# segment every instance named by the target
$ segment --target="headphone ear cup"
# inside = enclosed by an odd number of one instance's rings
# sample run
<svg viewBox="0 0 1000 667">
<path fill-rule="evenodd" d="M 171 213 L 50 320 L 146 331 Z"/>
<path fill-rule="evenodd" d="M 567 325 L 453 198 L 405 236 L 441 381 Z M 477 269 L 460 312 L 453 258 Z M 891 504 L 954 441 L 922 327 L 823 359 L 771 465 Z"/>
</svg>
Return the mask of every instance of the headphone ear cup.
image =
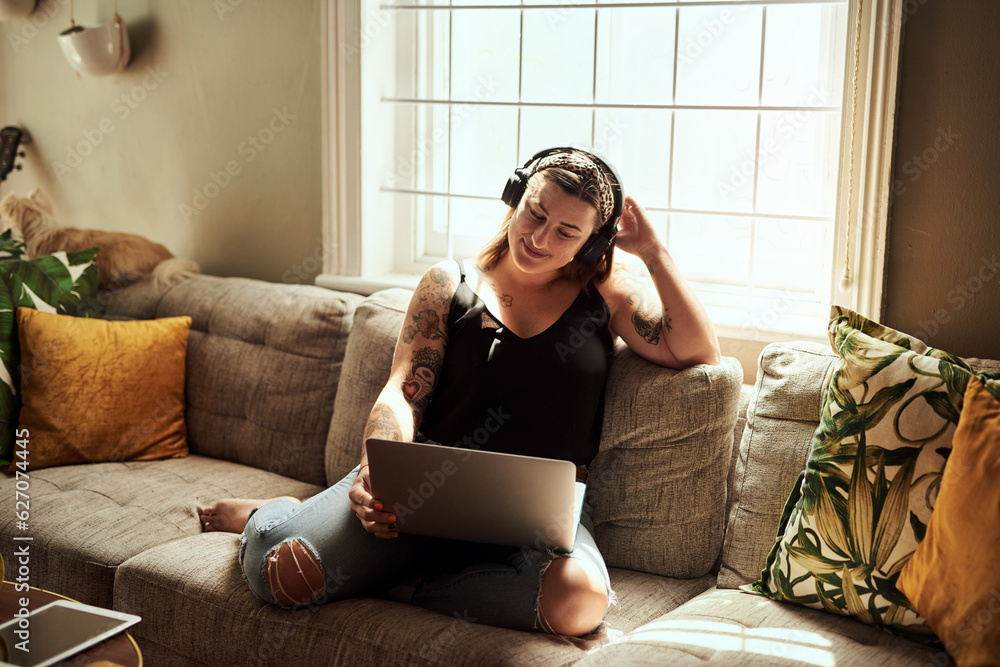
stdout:
<svg viewBox="0 0 1000 667">
<path fill-rule="evenodd" d="M 517 168 L 509 178 L 501 196 L 502 201 L 509 206 L 513 208 L 517 206 L 526 189 L 527 183 L 529 176 L 528 171 L 522 168 Z"/>
<path fill-rule="evenodd" d="M 587 265 L 596 265 L 615 239 L 618 231 L 616 220 L 605 225 L 597 234 L 590 238 L 576 255 L 575 260 Z"/>
</svg>

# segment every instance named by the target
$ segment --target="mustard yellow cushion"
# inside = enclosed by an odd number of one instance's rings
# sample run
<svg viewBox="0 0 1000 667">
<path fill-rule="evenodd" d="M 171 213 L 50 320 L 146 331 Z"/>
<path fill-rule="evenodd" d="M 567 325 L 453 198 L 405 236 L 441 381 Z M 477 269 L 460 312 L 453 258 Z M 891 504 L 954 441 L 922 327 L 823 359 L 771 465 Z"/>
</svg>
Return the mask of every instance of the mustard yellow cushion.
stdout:
<svg viewBox="0 0 1000 667">
<path fill-rule="evenodd" d="M 185 360 L 191 317 L 175 317 L 144 321 L 108 321 L 73 317 L 20 308 L 16 309 L 21 356 L 22 407 L 19 420 L 18 439 L 10 469 L 24 468 L 22 450 L 27 449 L 28 470 L 57 465 L 88 462 L 157 459 L 184 456 L 188 453 L 184 415 Z"/>
<path fill-rule="evenodd" d="M 896 585 L 927 621 L 960 666 L 995 664 L 1000 657 L 1000 570 L 996 567 L 1000 546 L 1000 404 L 978 378 L 970 378 L 964 396 L 964 404 L 953 440 L 953 448 L 944 470 L 936 505 L 929 522 L 926 535 L 901 573 Z"/>
</svg>

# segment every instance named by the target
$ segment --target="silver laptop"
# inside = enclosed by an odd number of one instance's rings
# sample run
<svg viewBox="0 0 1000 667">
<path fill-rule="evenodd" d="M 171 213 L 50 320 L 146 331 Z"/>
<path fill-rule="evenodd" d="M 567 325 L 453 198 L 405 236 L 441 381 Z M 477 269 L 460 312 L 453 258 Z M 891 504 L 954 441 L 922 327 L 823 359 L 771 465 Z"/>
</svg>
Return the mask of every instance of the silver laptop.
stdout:
<svg viewBox="0 0 1000 667">
<path fill-rule="evenodd" d="M 574 543 L 586 486 L 576 482 L 576 466 L 568 461 L 467 449 L 431 444 L 369 439 L 366 443 L 373 496 L 383 503 L 383 511 L 395 513 L 398 532 L 511 546 L 527 546 L 542 549 L 554 547 L 570 550 Z"/>
</svg>

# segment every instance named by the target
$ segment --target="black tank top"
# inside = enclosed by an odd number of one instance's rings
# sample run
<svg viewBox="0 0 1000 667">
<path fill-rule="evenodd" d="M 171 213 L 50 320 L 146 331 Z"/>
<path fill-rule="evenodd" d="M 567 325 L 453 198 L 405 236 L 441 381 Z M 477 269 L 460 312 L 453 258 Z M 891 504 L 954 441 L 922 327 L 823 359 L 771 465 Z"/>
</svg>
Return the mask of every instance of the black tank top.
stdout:
<svg viewBox="0 0 1000 667">
<path fill-rule="evenodd" d="M 571 306 L 549 329 L 529 338 L 520 338 L 500 323 L 466 282 L 464 266 L 460 260 L 461 281 L 452 300 L 448 324 L 449 337 L 441 374 L 420 429 L 422 436 L 446 445 L 567 460 L 586 466 L 598 452 L 603 415 L 604 389 L 614 344 L 608 326 L 609 308 L 592 282 L 580 292 Z"/>
</svg>

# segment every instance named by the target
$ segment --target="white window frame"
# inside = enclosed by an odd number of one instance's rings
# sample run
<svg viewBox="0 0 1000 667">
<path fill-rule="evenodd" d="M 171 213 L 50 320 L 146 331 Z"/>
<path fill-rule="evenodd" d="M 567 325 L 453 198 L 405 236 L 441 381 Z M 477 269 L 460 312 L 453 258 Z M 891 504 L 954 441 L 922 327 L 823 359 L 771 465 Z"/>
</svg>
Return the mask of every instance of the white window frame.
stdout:
<svg viewBox="0 0 1000 667">
<path fill-rule="evenodd" d="M 841 148 L 842 161 L 838 181 L 831 302 L 879 320 L 883 317 L 886 249 L 900 50 L 906 0 L 849 0 L 847 49 Z M 363 210 L 373 196 L 376 185 L 362 184 L 363 136 L 361 105 L 361 58 L 371 56 L 365 48 L 371 40 L 392 38 L 392 11 L 386 8 L 362 21 L 361 2 L 328 0 L 323 4 L 325 32 L 322 79 L 323 89 L 323 240 L 328 250 L 323 271 L 315 283 L 328 288 L 368 294 L 387 287 L 413 287 L 420 276 L 385 274 L 377 269 L 390 264 L 380 230 L 366 229 L 361 223 Z M 809 338 L 770 332 L 764 326 L 720 330 L 723 346 L 739 357 L 745 368 L 753 368 L 758 352 L 769 341 Z M 857 102 L 853 137 L 850 132 L 853 97 L 853 67 L 856 44 L 858 52 Z M 845 261 L 850 265 L 851 280 L 845 291 L 839 288 Z M 863 2 L 859 41 L 855 38 L 858 3 Z M 847 156 L 854 150 L 853 184 L 848 177 Z M 851 213 L 850 230 L 845 223 L 849 204 Z M 716 4 L 696 1 L 682 5 Z M 764 0 L 748 0 L 748 4 L 761 4 Z"/>
</svg>

